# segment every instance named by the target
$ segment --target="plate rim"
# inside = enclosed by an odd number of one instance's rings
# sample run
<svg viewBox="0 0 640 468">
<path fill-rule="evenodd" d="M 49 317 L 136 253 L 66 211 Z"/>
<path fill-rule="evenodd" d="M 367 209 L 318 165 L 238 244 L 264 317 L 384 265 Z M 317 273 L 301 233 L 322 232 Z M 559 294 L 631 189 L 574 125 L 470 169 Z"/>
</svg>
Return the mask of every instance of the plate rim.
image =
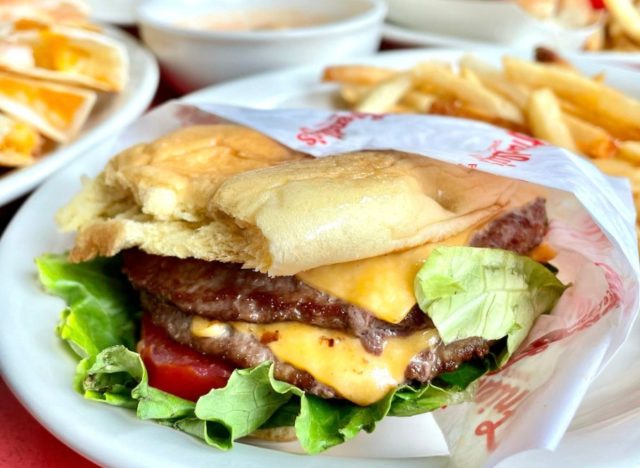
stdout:
<svg viewBox="0 0 640 468">
<path fill-rule="evenodd" d="M 385 21 L 382 27 L 382 38 L 391 42 L 396 42 L 407 46 L 416 47 L 445 48 L 463 48 L 486 49 L 499 48 L 508 49 L 509 45 L 504 45 L 476 40 L 444 35 L 442 34 L 419 30 L 387 21 Z M 568 54 L 596 60 L 605 60 L 622 64 L 636 65 L 640 67 L 640 51 L 627 53 L 621 52 L 590 52 L 573 50 L 561 51 L 562 54 Z"/>
</svg>

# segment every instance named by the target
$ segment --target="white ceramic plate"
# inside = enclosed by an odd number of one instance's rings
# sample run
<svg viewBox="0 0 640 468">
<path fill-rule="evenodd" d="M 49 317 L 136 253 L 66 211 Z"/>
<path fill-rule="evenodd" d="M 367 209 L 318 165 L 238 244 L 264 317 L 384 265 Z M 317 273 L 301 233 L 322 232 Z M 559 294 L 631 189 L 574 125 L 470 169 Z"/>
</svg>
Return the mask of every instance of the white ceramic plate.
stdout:
<svg viewBox="0 0 640 468">
<path fill-rule="evenodd" d="M 59 299 L 45 295 L 36 281 L 33 258 L 44 252 L 62 252 L 70 246 L 71 237 L 57 233 L 52 216 L 80 187 L 79 176 L 97 174 L 109 156 L 108 145 L 99 145 L 94 158 L 80 160 L 53 177 L 28 200 L 8 227 L 0 244 L 0 308 L 4 316 L 0 332 L 0 367 L 10 387 L 33 414 L 59 438 L 86 456 L 103 465 L 123 467 L 220 466 L 282 467 L 287 466 L 330 467 L 444 466 L 446 458 L 404 458 L 400 459 L 333 456 L 304 457 L 239 443 L 232 452 L 222 453 L 186 435 L 152 423 L 137 420 L 132 412 L 87 401 L 72 391 L 71 384 L 75 361 L 53 332 L 63 303 Z M 611 364 L 594 383 L 556 453 L 533 451 L 510 458 L 499 466 L 513 467 L 610 466 L 634 466 L 640 460 L 640 328 L 636 326 L 627 342 Z M 318 83 L 323 67 L 317 65 L 254 77 L 201 91 L 186 100 L 203 100 L 267 108 L 281 106 L 331 106 L 336 86 Z M 407 68 L 417 61 L 433 58 L 441 60 L 456 59 L 462 52 L 414 50 L 380 55 L 356 62 Z M 640 98 L 640 81 L 637 74 L 621 69 L 608 69 L 607 74 L 610 83 Z M 382 445 L 392 437 L 396 440 L 402 435 L 393 434 L 393 418 L 388 418 L 371 437 L 378 437 Z M 597 73 L 602 67 L 583 59 L 576 63 L 588 73 Z M 481 57 L 496 61 L 501 54 L 495 52 L 482 52 Z"/>
<path fill-rule="evenodd" d="M 141 0 L 88 0 L 91 13 L 91 18 L 96 21 L 125 26 L 134 26 L 137 20 L 136 9 Z"/>
<path fill-rule="evenodd" d="M 464 49 L 495 48 L 495 44 L 481 42 L 460 37 L 440 34 L 433 32 L 418 30 L 388 22 L 383 25 L 382 33 L 385 40 L 409 46 L 456 48 Z M 616 62 L 640 65 L 640 52 L 636 53 L 610 52 L 572 52 L 575 54 L 580 54 L 600 60 L 607 60 L 612 62 Z"/>
<path fill-rule="evenodd" d="M 388 22 L 383 25 L 383 39 L 408 45 L 428 47 L 446 47 L 451 48 L 453 47 L 465 49 L 483 47 L 483 42 L 476 40 L 471 40 L 455 36 L 444 35 L 428 31 L 418 30 Z M 484 46 L 491 46 L 488 43 Z"/>
<path fill-rule="evenodd" d="M 151 102 L 157 88 L 159 76 L 157 63 L 154 57 L 132 37 L 118 30 L 106 28 L 108 35 L 119 40 L 125 45 L 130 61 L 129 79 L 124 90 L 116 95 L 101 94 L 87 122 L 77 137 L 71 142 L 49 153 L 34 165 L 9 172 L 0 176 L 0 206 L 27 193 L 52 174 L 78 158 L 91 158 L 93 148 L 104 140 L 116 134 L 143 113 Z"/>
</svg>

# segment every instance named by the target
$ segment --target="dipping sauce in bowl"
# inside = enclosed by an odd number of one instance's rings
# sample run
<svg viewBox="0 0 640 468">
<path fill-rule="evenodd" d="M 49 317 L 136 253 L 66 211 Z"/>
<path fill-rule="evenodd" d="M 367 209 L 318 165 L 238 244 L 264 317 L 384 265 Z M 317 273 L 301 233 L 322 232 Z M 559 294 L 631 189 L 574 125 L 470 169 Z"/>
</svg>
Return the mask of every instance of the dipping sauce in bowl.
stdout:
<svg viewBox="0 0 640 468">
<path fill-rule="evenodd" d="M 236 11 L 222 13 L 211 13 L 191 18 L 182 19 L 176 22 L 176 26 L 192 29 L 218 31 L 260 31 L 283 30 L 314 26 L 324 24 L 333 20 L 329 16 L 316 13 L 310 13 L 295 9 L 258 9 L 254 10 Z"/>
<path fill-rule="evenodd" d="M 376 51 L 379 45 L 386 6 L 384 0 L 194 0 L 179 2 L 172 0 L 144 0 L 138 9 L 138 19 L 142 38 L 159 59 L 166 77 L 181 92 L 191 91 L 212 84 L 265 71 L 311 63 L 335 61 L 368 55 Z"/>
</svg>

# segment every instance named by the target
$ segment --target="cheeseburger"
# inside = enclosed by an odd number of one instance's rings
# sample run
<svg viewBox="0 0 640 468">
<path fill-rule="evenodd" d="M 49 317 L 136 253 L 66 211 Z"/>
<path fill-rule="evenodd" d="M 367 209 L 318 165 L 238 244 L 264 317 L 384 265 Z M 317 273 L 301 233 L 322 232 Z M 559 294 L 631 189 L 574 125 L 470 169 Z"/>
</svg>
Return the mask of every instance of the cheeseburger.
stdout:
<svg viewBox="0 0 640 468">
<path fill-rule="evenodd" d="M 137 356 L 132 349 L 116 345 L 89 357 L 82 373 L 84 393 L 113 403 L 114 384 L 104 385 L 104 373 L 129 372 L 135 381 L 119 387 L 119 397 L 138 406 L 138 415 L 161 420 L 226 449 L 235 438 L 251 434 L 280 439 L 295 434 L 308 452 L 317 452 L 352 437 L 360 430 L 370 431 L 385 415 L 410 416 L 468 399 L 475 379 L 504 363 L 523 341 L 537 316 L 550 310 L 564 289 L 548 263 L 554 252 L 544 241 L 548 225 L 544 192 L 538 187 L 412 154 L 390 151 L 367 151 L 317 158 L 297 153 L 251 129 L 231 124 L 183 128 L 152 143 L 137 145 L 115 156 L 95 179 L 86 181 L 81 192 L 57 216 L 62 229 L 78 232 L 68 258 L 69 268 L 92 268 L 113 257 L 126 292 L 135 302 L 112 310 L 127 308 L 128 319 L 143 323 L 137 347 L 145 371 L 133 370 L 118 353 Z M 240 422 L 232 415 L 244 412 L 253 416 Z"/>
</svg>

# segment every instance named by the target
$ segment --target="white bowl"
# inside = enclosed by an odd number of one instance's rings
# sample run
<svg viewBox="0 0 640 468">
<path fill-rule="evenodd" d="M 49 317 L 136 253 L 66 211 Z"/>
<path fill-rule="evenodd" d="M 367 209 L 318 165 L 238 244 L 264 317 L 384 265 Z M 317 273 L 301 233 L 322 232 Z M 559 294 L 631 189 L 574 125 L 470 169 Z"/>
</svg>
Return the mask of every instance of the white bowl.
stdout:
<svg viewBox="0 0 640 468">
<path fill-rule="evenodd" d="M 182 91 L 190 91 L 211 84 L 268 70 L 310 63 L 367 55 L 377 50 L 381 35 L 381 28 L 386 12 L 386 6 L 382 0 L 192 0 L 177 2 L 170 0 L 147 0 L 138 7 L 138 20 L 142 38 L 157 56 L 170 81 Z M 184 26 L 183 22 L 209 14 L 222 15 L 240 12 L 263 11 L 268 10 L 294 10 L 329 20 L 316 25 L 287 29 L 248 31 L 229 31 L 197 29 Z"/>
<path fill-rule="evenodd" d="M 521 48 L 527 48 L 539 45 L 545 45 L 555 48 L 576 50 L 581 48 L 585 41 L 600 25 L 596 24 L 580 28 L 568 28 L 554 21 L 537 19 L 520 7 L 515 1 L 499 0 L 387 0 L 389 10 L 388 18 L 391 22 L 417 30 L 453 37 Z"/>
</svg>

